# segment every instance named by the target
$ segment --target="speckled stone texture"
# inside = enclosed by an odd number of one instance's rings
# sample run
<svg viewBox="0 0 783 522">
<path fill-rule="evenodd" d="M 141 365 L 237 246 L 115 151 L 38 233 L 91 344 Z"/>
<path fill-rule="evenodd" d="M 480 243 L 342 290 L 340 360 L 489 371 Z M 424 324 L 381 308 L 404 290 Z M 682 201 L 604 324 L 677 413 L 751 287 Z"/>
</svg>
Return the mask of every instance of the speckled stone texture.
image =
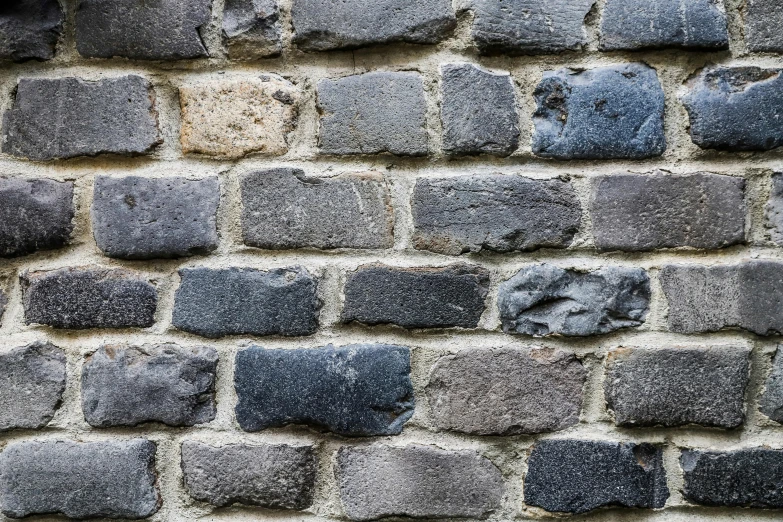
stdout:
<svg viewBox="0 0 783 522">
<path fill-rule="evenodd" d="M 769 231 L 771 240 L 778 246 L 783 246 L 783 173 L 774 173 L 771 178 L 771 186 L 769 199 L 765 207 L 765 226 Z"/>
<path fill-rule="evenodd" d="M 6 295 L 3 290 L 0 290 L 0 320 L 1 322 L 5 311 L 5 309 L 8 303 L 8 299 Z"/>
<path fill-rule="evenodd" d="M 783 33 L 780 28 L 783 23 L 783 4 L 778 0 L 746 0 L 744 21 L 745 41 L 749 50 L 753 52 L 783 52 Z"/>
<path fill-rule="evenodd" d="M 282 39 L 279 7 L 276 0 L 227 0 L 224 5 L 222 30 L 223 34 L 223 40 L 227 47 L 230 59 L 253 59 L 279 56 L 282 52 Z"/>
<path fill-rule="evenodd" d="M 783 423 L 783 349 L 779 345 L 774 356 L 771 370 L 769 375 L 765 382 L 765 387 L 759 403 L 759 408 L 762 413 L 776 422 Z"/>
<path fill-rule="evenodd" d="M 0 60 L 11 60 L 15 62 L 21 62 L 32 59 L 39 60 L 49 60 L 54 57 L 56 46 L 62 32 L 65 14 L 58 0 L 16 0 L 3 3 L 0 7 Z"/>
</svg>

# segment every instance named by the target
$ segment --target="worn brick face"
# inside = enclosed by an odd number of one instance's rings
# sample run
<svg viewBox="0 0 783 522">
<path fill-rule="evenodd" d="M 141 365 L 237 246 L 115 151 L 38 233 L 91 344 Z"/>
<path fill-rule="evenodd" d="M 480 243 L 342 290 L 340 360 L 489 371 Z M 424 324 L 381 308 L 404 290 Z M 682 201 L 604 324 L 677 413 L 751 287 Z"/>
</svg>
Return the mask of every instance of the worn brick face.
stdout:
<svg viewBox="0 0 783 522">
<path fill-rule="evenodd" d="M 774 173 L 771 178 L 771 188 L 769 198 L 765 206 L 765 226 L 768 230 L 772 241 L 779 246 L 783 246 L 783 173 Z"/>
<path fill-rule="evenodd" d="M 229 56 L 234 59 L 253 59 L 279 56 L 282 51 L 282 41 L 279 6 L 276 0 L 227 0 L 224 5 L 222 30 L 224 42 L 228 48 Z"/>
<path fill-rule="evenodd" d="M 783 423 L 783 350 L 779 345 L 774 356 L 771 371 L 765 382 L 764 391 L 760 399 L 759 408 L 762 413 L 771 419 L 779 423 Z"/>
<path fill-rule="evenodd" d="M 783 22 L 783 4 L 775 0 L 747 0 L 745 7 L 745 38 L 748 49 L 754 52 L 783 52 L 783 33 L 779 30 Z"/>
<path fill-rule="evenodd" d="M 15 62 L 20 62 L 33 59 L 38 60 L 49 60 L 54 57 L 56 45 L 62 32 L 65 14 L 58 0 L 17 0 L 12 2 L 7 2 L 0 6 L 0 60 L 11 60 Z"/>
</svg>

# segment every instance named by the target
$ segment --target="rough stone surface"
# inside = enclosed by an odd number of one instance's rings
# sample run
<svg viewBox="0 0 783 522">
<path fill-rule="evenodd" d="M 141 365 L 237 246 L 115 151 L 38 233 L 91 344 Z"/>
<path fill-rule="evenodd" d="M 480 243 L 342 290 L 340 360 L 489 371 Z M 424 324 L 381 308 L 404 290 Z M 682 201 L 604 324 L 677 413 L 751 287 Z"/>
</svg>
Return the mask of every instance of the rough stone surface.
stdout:
<svg viewBox="0 0 783 522">
<path fill-rule="evenodd" d="M 0 289 L 0 322 L 2 319 L 5 311 L 5 307 L 6 307 L 8 303 L 8 299 L 4 292 Z"/>
<path fill-rule="evenodd" d="M 32 253 L 41 250 L 60 248 L 68 243 L 73 227 L 72 220 L 74 216 L 73 199 L 73 182 L 58 182 L 46 179 L 25 179 L 0 177 L 0 257 L 13 257 Z"/>
<path fill-rule="evenodd" d="M 779 346 L 774 357 L 771 373 L 766 381 L 764 392 L 760 399 L 759 409 L 765 415 L 771 419 L 779 423 L 783 423 L 783 349 Z"/>
<path fill-rule="evenodd" d="M 193 441 L 187 441 L 182 444 L 182 467 L 186 489 L 193 498 L 221 507 L 237 503 L 277 509 L 306 509 L 313 503 L 317 468 L 317 459 L 313 448 L 308 446 L 298 447 L 268 444 L 259 446 L 238 444 L 216 447 Z"/>
<path fill-rule="evenodd" d="M 282 40 L 279 7 L 276 0 L 227 0 L 224 5 L 222 30 L 224 42 L 228 48 L 229 58 L 234 59 L 253 59 L 279 56 L 282 51 Z"/>
<path fill-rule="evenodd" d="M 508 157 L 519 147 L 520 133 L 513 82 L 509 74 L 497 74 L 470 64 L 448 64 L 442 67 L 441 94 L 441 119 L 443 127 L 443 150 L 450 155 L 490 154 Z"/>
<path fill-rule="evenodd" d="M 382 265 L 365 265 L 348 275 L 344 290 L 345 302 L 341 317 L 343 324 L 355 321 L 369 325 L 392 324 L 407 328 L 437 328 L 452 327 L 475 328 L 484 312 L 489 283 L 489 271 L 477 266 L 459 264 L 440 268 L 427 267 L 413 268 L 395 268 Z"/>
<path fill-rule="evenodd" d="M 414 223 L 413 245 L 418 249 L 453 255 L 481 251 L 506 252 L 544 248 L 564 248 L 570 245 L 580 226 L 582 208 L 571 183 L 560 179 L 538 180 L 509 175 L 476 175 L 444 178 L 421 178 L 416 183 L 411 201 Z"/>
<path fill-rule="evenodd" d="M 745 22 L 744 31 L 747 48 L 753 52 L 783 52 L 783 33 L 780 28 L 783 23 L 783 5 L 777 0 L 747 0 L 745 6 Z"/>
<path fill-rule="evenodd" d="M 288 135 L 296 128 L 301 90 L 290 82 L 277 76 L 265 75 L 255 80 L 227 80 L 182 86 L 179 90 L 182 119 L 180 137 L 183 153 L 195 153 L 224 158 L 235 159 L 251 153 L 273 156 L 284 155 L 289 149 Z"/>
<path fill-rule="evenodd" d="M 645 321 L 651 295 L 650 282 L 647 273 L 643 269 L 611 266 L 604 267 L 591 272 L 580 272 L 564 269 L 548 264 L 540 264 L 523 269 L 499 287 L 498 305 L 504 332 L 540 336 L 556 334 L 567 336 L 586 336 L 608 333 L 623 328 L 639 326 Z"/>
<path fill-rule="evenodd" d="M 494 349 L 470 348 L 456 354 L 441 358 L 432 371 L 426 392 L 434 421 L 438 428 L 480 435 L 506 435 L 550 432 L 561 430 L 578 423 L 582 404 L 582 390 L 588 373 L 573 353 L 560 350 L 546 349 Z"/>
<path fill-rule="evenodd" d="M 415 156 L 426 155 L 428 151 L 428 142 L 426 126 L 426 104 L 421 76 L 415 73 L 399 72 L 373 72 L 333 80 L 328 78 L 317 83 L 317 104 L 321 115 L 319 145 L 322 153 L 338 155 L 389 153 L 402 156 Z"/>
<path fill-rule="evenodd" d="M 528 459 L 528 467 L 524 482 L 524 496 L 526 504 L 542 508 L 551 512 L 584 513 L 603 506 L 616 506 L 646 508 L 662 508 L 669 496 L 661 448 L 648 444 L 638 444 L 575 440 L 546 440 L 535 443 Z"/>
<path fill-rule="evenodd" d="M 771 187 L 769 199 L 765 207 L 765 225 L 769 230 L 772 241 L 779 246 L 783 246 L 783 173 L 774 173 L 771 178 Z"/>
<path fill-rule="evenodd" d="M 783 78 L 781 69 L 761 69 L 757 67 L 742 67 L 730 68 L 714 67 L 705 69 L 689 79 L 687 83 L 688 92 L 681 98 L 690 118 L 690 133 L 692 141 L 701 148 L 735 151 L 767 151 L 783 145 L 783 122 L 778 114 L 783 110 Z"/>
<path fill-rule="evenodd" d="M 745 411 L 744 396 L 749 381 L 750 363 L 750 350 L 738 347 L 706 348 L 621 349 L 609 354 L 604 388 L 608 409 L 614 412 L 615 422 L 622 426 L 678 426 L 693 424 L 726 428 L 734 428 L 743 424 Z"/>
<path fill-rule="evenodd" d="M 190 180 L 179 177 L 170 177 L 158 179 L 135 176 L 120 178 L 99 176 L 95 179 L 93 202 L 91 210 L 92 229 L 98 247 L 109 257 L 129 259 L 169 258 L 208 253 L 218 248 L 217 213 L 220 197 L 220 187 L 217 177 L 211 177 L 200 180 Z"/>
<path fill-rule="evenodd" d="M 338 452 L 335 471 L 343 507 L 350 520 L 370 520 L 390 516 L 404 516 L 420 518 L 440 518 L 455 517 L 482 518 L 500 507 L 504 487 L 501 473 L 490 460 L 472 451 L 446 451 L 427 446 L 415 445 L 399 448 L 377 445 L 363 448 L 342 447 Z"/>
<path fill-rule="evenodd" d="M 250 173 L 241 178 L 243 238 L 245 245 L 267 249 L 318 248 L 322 249 L 345 248 L 368 248 L 372 249 L 391 248 L 394 243 L 394 218 L 389 187 L 383 175 L 372 173 L 342 175 L 336 178 L 324 178 L 306 177 L 303 170 L 290 168 L 277 168 Z"/>
<path fill-rule="evenodd" d="M 128 155 L 147 154 L 163 141 L 159 133 L 154 91 L 150 83 L 142 77 L 131 75 L 88 82 L 79 78 L 37 79 L 23 78 L 19 80 L 12 108 L 5 112 L 3 118 L 3 153 L 38 161 L 98 155 L 106 153 Z"/>
<path fill-rule="evenodd" d="M 214 348 L 202 347 L 183 348 L 173 345 L 136 347 L 104 346 L 92 355 L 83 366 L 81 382 L 82 404 L 85 420 L 94 427 L 133 426 L 146 422 L 156 421 L 172 426 L 190 426 L 208 422 L 214 419 L 216 413 L 215 388 L 218 354 Z"/>
<path fill-rule="evenodd" d="M 293 0 L 292 19 L 295 33 L 292 41 L 301 49 L 308 51 L 322 51 L 334 49 L 348 49 L 380 44 L 403 42 L 418 44 L 433 44 L 445 39 L 457 23 L 451 0 L 378 0 L 371 2 L 360 0 Z"/>
<path fill-rule="evenodd" d="M 354 345 L 336 348 L 331 345 L 320 349 L 274 350 L 252 347 L 237 353 L 234 379 L 237 396 L 236 416 L 240 426 L 247 431 L 256 431 L 293 424 L 304 424 L 350 436 L 396 435 L 402 432 L 403 426 L 414 413 L 413 389 L 410 378 L 410 356 L 408 348 L 383 345 Z"/>
<path fill-rule="evenodd" d="M 558 159 L 643 159 L 662 155 L 666 148 L 664 129 L 664 93 L 655 70 L 640 62 L 622 65 L 598 68 L 581 72 L 569 69 L 545 72 L 543 79 L 534 92 L 537 108 L 533 118 L 535 129 L 532 148 L 535 155 Z"/>
<path fill-rule="evenodd" d="M 49 60 L 54 57 L 56 45 L 62 32 L 62 28 L 65 14 L 58 0 L 16 0 L 0 5 L 0 60 L 9 60 L 20 62 L 32 59 L 39 60 Z"/>
<path fill-rule="evenodd" d="M 54 416 L 60 405 L 66 384 L 66 359 L 63 351 L 51 344 L 43 342 L 37 342 L 27 346 L 0 353 L 0 431 L 15 429 L 33 429 L 45 427 Z"/>
<path fill-rule="evenodd" d="M 152 2 L 141 1 L 93 0 L 80 0 L 76 12 L 76 47 L 81 56 L 92 58 L 110 58 L 115 56 L 143 60 L 171 60 L 197 58 L 207 56 L 207 51 L 198 31 L 210 21 L 212 0 L 156 0 Z"/>
<path fill-rule="evenodd" d="M 604 176 L 597 179 L 593 187 L 590 209 L 596 246 L 601 250 L 646 251 L 663 248 L 690 247 L 700 249 L 717 249 L 745 242 L 745 179 L 738 177 L 700 173 L 689 175 L 676 175 L 657 172 L 650 174 L 635 174 Z"/>
<path fill-rule="evenodd" d="M 155 456 L 157 445 L 143 438 L 123 441 L 83 443 L 66 441 L 20 442 L 6 447 L 0 456 L 0 503 L 3 515 L 18 519 L 29 515 L 57 513 L 70 518 L 145 518 L 157 512 L 162 501 L 156 487 Z"/>
<path fill-rule="evenodd" d="M 729 38 L 726 14 L 721 2 L 714 0 L 648 0 L 641 2 L 637 0 L 607 0 L 602 13 L 600 33 L 600 49 L 605 51 L 622 50 L 657 49 L 671 47 L 701 50 L 724 50 L 729 48 Z"/>
<path fill-rule="evenodd" d="M 157 305 L 157 292 L 155 287 L 137 273 L 126 269 L 84 268 L 66 268 L 58 270 L 23 273 L 20 277 L 23 293 L 25 320 L 27 324 L 42 324 L 57 328 L 75 329 L 104 328 L 149 327 L 154 324 Z"/>
<path fill-rule="evenodd" d="M 172 323 L 179 329 L 206 337 L 215 338 L 231 335 L 269 335 L 300 336 L 314 334 L 318 327 L 319 311 L 321 304 L 317 296 L 317 280 L 302 267 L 292 267 L 264 271 L 241 268 L 213 269 L 202 268 L 184 269 L 179 271 L 182 282 L 176 292 Z"/>
</svg>

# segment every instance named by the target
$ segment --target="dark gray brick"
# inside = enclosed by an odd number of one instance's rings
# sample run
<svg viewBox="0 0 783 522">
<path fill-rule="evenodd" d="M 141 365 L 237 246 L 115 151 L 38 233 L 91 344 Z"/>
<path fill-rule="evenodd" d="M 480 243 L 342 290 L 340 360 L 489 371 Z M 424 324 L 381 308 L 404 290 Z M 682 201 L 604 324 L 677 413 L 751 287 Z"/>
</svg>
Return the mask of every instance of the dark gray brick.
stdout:
<svg viewBox="0 0 783 522">
<path fill-rule="evenodd" d="M 298 447 L 268 444 L 257 446 L 238 444 L 216 447 L 193 441 L 187 441 L 182 444 L 182 467 L 185 485 L 192 498 L 222 507 L 236 503 L 279 509 L 305 509 L 311 506 L 313 501 L 317 468 L 317 459 L 313 448 L 308 446 Z"/>
<path fill-rule="evenodd" d="M 540 336 L 552 335 L 581 336 L 604 334 L 623 328 L 640 326 L 646 320 L 651 294 L 649 277 L 643 269 L 611 266 L 588 272 L 564 269 L 548 264 L 540 264 L 523 269 L 510 279 L 500 285 L 498 302 L 503 332 Z"/>
<path fill-rule="evenodd" d="M 482 435 L 508 435 L 538 433 L 562 430 L 578 423 L 582 404 L 582 390 L 588 373 L 572 352 L 550 349 L 497 349 L 469 348 L 456 354 L 441 358 L 432 371 L 426 391 L 435 424 L 438 428 Z"/>
<path fill-rule="evenodd" d="M 675 175 L 662 172 L 648 174 L 629 174 L 598 177 L 593 187 L 591 202 L 591 216 L 596 245 L 601 250 L 645 251 L 664 248 L 690 247 L 700 249 L 717 249 L 745 242 L 745 180 L 737 177 L 700 173 L 688 175 Z"/>
<path fill-rule="evenodd" d="M 437 328 L 452 327 L 475 328 L 484 312 L 489 283 L 489 273 L 486 269 L 476 266 L 460 264 L 445 267 L 395 268 L 382 265 L 366 265 L 348 274 L 344 290 L 345 302 L 341 317 L 343 324 L 355 321 L 369 325 L 392 324 L 407 328 Z"/>
<path fill-rule="evenodd" d="M 0 320 L 1 322 L 5 311 L 5 307 L 6 307 L 8 303 L 8 299 L 4 292 L 0 288 Z"/>
<path fill-rule="evenodd" d="M 204 268 L 184 269 L 179 271 L 182 282 L 176 293 L 173 315 L 173 325 L 181 330 L 212 338 L 217 338 L 230 335 L 269 335 L 300 336 L 314 334 L 318 327 L 318 320 L 321 303 L 317 295 L 317 280 L 302 267 L 291 267 L 264 271 L 246 268 L 211 269 Z"/>
<path fill-rule="evenodd" d="M 750 349 L 737 347 L 711 348 L 622 349 L 611 352 L 608 357 L 605 384 L 605 396 L 608 408 L 614 412 L 615 422 L 622 426 L 678 426 L 693 424 L 726 428 L 734 428 L 743 424 L 745 411 L 744 396 L 749 379 L 750 363 Z"/>
<path fill-rule="evenodd" d="M 87 81 L 77 78 L 43 79 L 20 79 L 12 107 L 3 115 L 3 152 L 15 156 L 38 160 L 46 160 L 98 155 L 105 153 L 129 155 L 150 153 L 162 140 L 158 129 L 154 90 L 147 80 L 138 76 L 126 76 L 95 81 Z"/>
<path fill-rule="evenodd" d="M 744 32 L 748 49 L 753 52 L 783 52 L 783 33 L 780 28 L 783 24 L 783 4 L 776 0 L 747 0 L 744 6 L 745 23 Z"/>
<path fill-rule="evenodd" d="M 104 346 L 89 357 L 83 367 L 81 380 L 82 404 L 85 420 L 93 427 L 133 426 L 146 422 L 156 421 L 172 426 L 189 426 L 208 422 L 216 418 L 215 385 L 218 357 L 216 349 L 205 347 L 182 348 L 170 344 L 165 345 L 134 347 Z"/>
<path fill-rule="evenodd" d="M 73 205 L 73 182 L 60 182 L 44 179 L 24 179 L 0 177 L 0 257 L 12 257 L 29 254 L 37 251 L 60 248 L 68 243 L 73 227 L 74 210 Z"/>
<path fill-rule="evenodd" d="M 581 223 L 581 205 L 570 182 L 559 179 L 539 180 L 507 175 L 474 175 L 438 179 L 422 178 L 416 182 L 411 203 L 415 228 L 412 240 L 415 248 L 453 255 L 484 250 L 503 252 L 544 248 L 564 248 L 570 245 Z"/>
<path fill-rule="evenodd" d="M 338 452 L 335 473 L 338 482 L 342 503 L 349 520 L 372 520 L 389 516 L 403 516 L 421 518 L 440 518 L 455 517 L 482 518 L 500 507 L 504 486 L 501 473 L 490 460 L 472 451 L 444 451 L 430 446 L 412 445 L 400 448 L 377 445 L 363 448 L 342 447 Z"/>
<path fill-rule="evenodd" d="M 54 57 L 56 45 L 62 32 L 62 28 L 65 15 L 58 0 L 16 0 L 0 5 L 0 60 L 12 60 L 16 62 L 20 62 L 32 59 L 39 60 L 49 60 Z"/>
<path fill-rule="evenodd" d="M 783 423 L 783 348 L 779 346 L 775 354 L 770 375 L 765 383 L 765 388 L 760 400 L 759 408 L 762 413 L 771 419 L 779 423 Z"/>
<path fill-rule="evenodd" d="M 321 115 L 320 124 L 319 146 L 322 153 L 339 155 L 388 153 L 404 156 L 415 156 L 426 155 L 428 151 L 426 124 L 426 104 L 421 76 L 415 73 L 399 72 L 373 72 L 334 80 L 330 79 L 318 81 L 317 105 Z M 367 10 L 364 2 L 361 10 Z"/>
<path fill-rule="evenodd" d="M 45 427 L 54 416 L 60 405 L 66 384 L 66 357 L 62 350 L 49 343 L 37 342 L 27 346 L 13 349 L 0 355 L 0 431 L 14 429 L 33 429 Z"/>
<path fill-rule="evenodd" d="M 276 0 L 227 0 L 224 5 L 222 30 L 224 42 L 227 46 L 230 59 L 253 59 L 279 56 L 282 52 L 282 43 L 279 7 Z"/>
<path fill-rule="evenodd" d="M 306 177 L 302 169 L 276 168 L 250 173 L 241 179 L 243 239 L 246 245 L 267 249 L 318 248 L 324 249 L 343 248 L 391 248 L 393 244 L 394 217 L 388 185 L 382 175 L 369 173 L 326 178 Z"/>
<path fill-rule="evenodd" d="M 124 269 L 82 268 L 66 268 L 52 271 L 26 272 L 20 276 L 25 314 L 25 323 L 30 324 L 37 323 L 57 328 L 78 329 L 101 328 L 149 327 L 154 324 L 157 305 L 157 292 L 154 286 L 135 272 Z"/>
<path fill-rule="evenodd" d="M 131 259 L 169 258 L 208 253 L 216 249 L 218 244 L 217 223 L 217 212 L 220 199 L 220 188 L 217 176 L 194 181 L 176 177 L 158 179 L 135 176 L 116 178 L 98 176 L 95 181 L 93 202 L 91 212 L 93 234 L 99 248 L 109 257 Z"/>
<path fill-rule="evenodd" d="M 4 515 L 19 519 L 28 515 L 58 513 L 70 518 L 146 518 L 159 510 L 161 499 L 156 487 L 155 456 L 157 445 L 143 438 L 123 441 L 83 443 L 65 441 L 22 442 L 9 445 L 0 455 L 0 503 Z"/>
<path fill-rule="evenodd" d="M 771 187 L 769 199 L 765 207 L 765 226 L 769 230 L 772 241 L 779 246 L 783 246 L 783 173 L 776 173 L 771 176 Z"/>
<path fill-rule="evenodd" d="M 292 7 L 292 20 L 295 33 L 292 41 L 300 48 L 307 51 L 321 51 L 335 49 L 347 49 L 387 43 L 402 42 L 417 44 L 434 44 L 444 39 L 456 25 L 456 19 L 451 0 L 412 1 L 408 0 L 376 0 L 372 2 L 361 0 L 294 0 Z"/>
<path fill-rule="evenodd" d="M 663 464 L 662 449 L 653 445 L 575 440 L 546 440 L 535 443 L 528 459 L 528 467 L 524 482 L 524 498 L 526 504 L 542 508 L 550 512 L 583 513 L 605 506 L 617 506 L 643 508 L 663 508 L 669 494 Z"/>
</svg>

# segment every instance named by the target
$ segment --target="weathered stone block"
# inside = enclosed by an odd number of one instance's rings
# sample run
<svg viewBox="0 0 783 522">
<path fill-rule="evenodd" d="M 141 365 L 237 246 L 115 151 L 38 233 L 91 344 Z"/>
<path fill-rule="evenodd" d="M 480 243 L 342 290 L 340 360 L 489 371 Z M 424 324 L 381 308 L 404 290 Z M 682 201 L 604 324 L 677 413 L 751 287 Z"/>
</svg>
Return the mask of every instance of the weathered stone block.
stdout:
<svg viewBox="0 0 783 522">
<path fill-rule="evenodd" d="M 783 173 L 774 173 L 771 178 L 771 187 L 769 199 L 765 207 L 765 226 L 769 230 L 772 241 L 779 246 L 783 246 Z"/>
<path fill-rule="evenodd" d="M 744 28 L 745 39 L 748 49 L 753 52 L 783 52 L 783 33 L 780 29 L 783 24 L 783 5 L 777 0 L 747 0 L 744 6 L 745 23 Z"/>
<path fill-rule="evenodd" d="M 56 45 L 62 32 L 62 28 L 65 14 L 58 0 L 16 0 L 12 2 L 7 2 L 0 6 L 0 60 L 9 60 L 20 62 L 32 59 L 39 60 L 49 60 L 54 57 Z"/>
<path fill-rule="evenodd" d="M 5 307 L 6 307 L 8 303 L 8 299 L 4 292 L 0 289 L 0 322 L 2 319 L 5 311 Z"/>
<path fill-rule="evenodd" d="M 765 415 L 771 419 L 779 423 L 783 423 L 783 349 L 779 346 L 774 357 L 771 373 L 766 381 L 764 391 L 760 399 L 759 409 Z"/>
<path fill-rule="evenodd" d="M 227 0 L 224 5 L 222 30 L 223 34 L 223 40 L 227 47 L 230 59 L 253 59 L 279 56 L 282 51 L 282 43 L 279 7 L 276 0 Z"/>
</svg>

